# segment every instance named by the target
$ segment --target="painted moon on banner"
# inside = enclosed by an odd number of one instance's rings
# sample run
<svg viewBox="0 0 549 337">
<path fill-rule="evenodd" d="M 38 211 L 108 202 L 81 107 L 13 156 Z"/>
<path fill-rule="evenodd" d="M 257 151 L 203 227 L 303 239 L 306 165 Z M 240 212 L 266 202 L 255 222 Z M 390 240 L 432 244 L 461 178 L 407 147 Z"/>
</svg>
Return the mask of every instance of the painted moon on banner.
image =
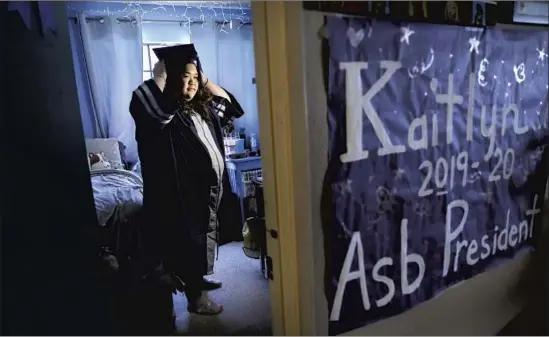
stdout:
<svg viewBox="0 0 549 337">
<path fill-rule="evenodd" d="M 434 54 L 434 49 L 430 48 L 428 57 L 427 58 L 427 62 L 423 61 L 423 60 L 417 63 L 412 67 L 408 69 L 408 74 L 410 78 L 415 78 L 422 75 L 423 74 L 429 69 L 430 69 L 434 62 L 435 57 Z"/>
</svg>

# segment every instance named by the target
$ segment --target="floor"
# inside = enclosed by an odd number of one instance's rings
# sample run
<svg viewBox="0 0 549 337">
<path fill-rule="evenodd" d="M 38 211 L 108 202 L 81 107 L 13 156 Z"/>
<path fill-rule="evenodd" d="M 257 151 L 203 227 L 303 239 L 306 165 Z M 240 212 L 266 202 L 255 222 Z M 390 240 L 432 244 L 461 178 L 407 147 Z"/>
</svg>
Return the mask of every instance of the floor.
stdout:
<svg viewBox="0 0 549 337">
<path fill-rule="evenodd" d="M 223 306 L 224 310 L 219 316 L 201 316 L 187 313 L 187 301 L 183 294 L 174 295 L 174 305 L 177 316 L 176 322 L 177 328 L 176 335 L 251 335 L 258 336 L 272 335 L 271 324 L 269 286 L 268 281 L 261 274 L 259 260 L 249 258 L 243 254 L 241 242 L 233 242 L 220 247 L 218 260 L 215 265 L 215 274 L 211 277 L 223 282 L 223 288 L 209 292 L 210 298 Z"/>
</svg>

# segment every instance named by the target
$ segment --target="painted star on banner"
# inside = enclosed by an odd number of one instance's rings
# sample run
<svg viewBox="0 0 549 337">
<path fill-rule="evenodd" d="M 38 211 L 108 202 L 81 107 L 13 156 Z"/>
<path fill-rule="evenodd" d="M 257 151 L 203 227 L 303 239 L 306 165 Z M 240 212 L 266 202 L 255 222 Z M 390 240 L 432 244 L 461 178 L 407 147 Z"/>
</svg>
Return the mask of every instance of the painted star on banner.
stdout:
<svg viewBox="0 0 549 337">
<path fill-rule="evenodd" d="M 481 193 L 481 194 L 483 197 L 485 203 L 490 205 L 493 204 L 494 198 L 493 191 L 492 193 L 491 189 L 488 189 L 485 193 Z"/>
<path fill-rule="evenodd" d="M 471 52 L 474 50 L 476 54 L 479 54 L 479 49 L 480 41 L 475 37 L 473 37 L 469 39 L 470 49 L 469 47 L 469 52 Z"/>
<path fill-rule="evenodd" d="M 337 182 L 332 184 L 333 191 L 335 192 L 334 196 L 339 200 L 348 200 L 350 197 L 352 200 L 352 188 L 351 183 L 353 183 L 349 180 L 344 180 L 346 181 Z"/>
<path fill-rule="evenodd" d="M 476 172 L 471 173 L 468 178 L 468 182 L 470 183 L 474 183 L 482 177 L 482 174 L 480 172 L 476 171 Z"/>
<path fill-rule="evenodd" d="M 420 217 L 423 217 L 430 216 L 432 207 L 430 203 L 430 202 L 425 199 L 421 199 L 421 200 L 413 205 L 413 209 L 416 214 Z"/>
<path fill-rule="evenodd" d="M 379 207 L 382 212 L 389 212 L 393 210 L 393 206 L 397 203 L 394 197 L 395 190 L 391 191 L 384 187 L 380 186 L 377 190 L 377 194 L 378 204 Z"/>
<path fill-rule="evenodd" d="M 536 164 L 541 160 L 543 153 L 545 149 L 546 145 L 541 145 L 543 146 L 540 146 L 530 154 L 530 160 Z"/>
<path fill-rule="evenodd" d="M 400 29 L 402 34 L 403 34 L 400 39 L 400 43 L 404 42 L 409 45 L 409 40 L 410 36 L 414 34 L 416 32 L 407 27 L 401 27 Z"/>
<path fill-rule="evenodd" d="M 536 48 L 536 50 L 538 53 L 538 59 L 542 61 L 543 62 L 548 55 L 547 52 L 546 54 L 543 47 L 540 51 L 540 49 Z"/>
<path fill-rule="evenodd" d="M 335 184 L 335 187 L 338 192 L 343 194 L 344 193 L 352 193 L 352 181 L 351 179 L 347 179 L 347 180 L 342 181 Z"/>
<path fill-rule="evenodd" d="M 399 180 L 403 178 L 405 173 L 405 172 L 402 168 L 398 168 L 395 174 L 396 179 L 400 179 Z"/>
</svg>

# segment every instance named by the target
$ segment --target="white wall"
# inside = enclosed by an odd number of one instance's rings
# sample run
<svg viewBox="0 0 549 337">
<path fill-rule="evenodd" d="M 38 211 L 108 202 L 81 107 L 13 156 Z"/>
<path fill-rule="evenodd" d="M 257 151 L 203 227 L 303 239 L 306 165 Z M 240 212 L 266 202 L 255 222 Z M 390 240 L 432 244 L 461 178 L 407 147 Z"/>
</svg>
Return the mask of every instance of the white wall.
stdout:
<svg viewBox="0 0 549 337">
<path fill-rule="evenodd" d="M 479 275 L 444 293 L 439 297 L 426 302 L 405 313 L 353 331 L 348 335 L 494 335 L 508 323 L 520 310 L 523 304 L 520 296 L 514 296 L 515 285 L 527 259 L 525 255 L 500 267 Z M 306 92 L 308 117 L 311 171 L 311 199 L 314 204 L 312 214 L 314 255 L 314 271 L 312 275 L 302 275 L 307 279 L 304 284 L 315 284 L 314 290 L 313 311 L 311 320 L 315 322 L 314 335 L 327 335 L 328 316 L 327 305 L 323 289 L 324 269 L 323 235 L 320 226 L 320 203 L 322 183 L 327 163 L 327 117 L 326 100 L 321 63 L 321 42 L 318 36 L 318 32 L 323 23 L 323 14 L 306 11 L 304 15 L 304 39 Z M 309 315 L 310 307 L 304 304 L 301 313 L 305 316 Z"/>
</svg>

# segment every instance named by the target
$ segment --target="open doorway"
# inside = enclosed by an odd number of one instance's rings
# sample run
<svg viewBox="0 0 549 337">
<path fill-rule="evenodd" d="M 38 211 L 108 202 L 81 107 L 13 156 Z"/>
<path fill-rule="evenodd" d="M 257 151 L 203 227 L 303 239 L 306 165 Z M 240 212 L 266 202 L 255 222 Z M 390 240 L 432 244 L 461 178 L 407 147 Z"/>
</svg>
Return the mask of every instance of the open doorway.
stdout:
<svg viewBox="0 0 549 337">
<path fill-rule="evenodd" d="M 151 79 L 154 67 L 158 60 L 153 49 L 165 46 L 194 43 L 207 79 L 222 87 L 236 99 L 244 112 L 242 116 L 224 125 L 222 130 L 225 167 L 233 193 L 237 196 L 239 223 L 232 228 L 219 228 L 225 239 L 218 244 L 218 253 L 212 256 L 213 270 L 205 276 L 205 282 L 214 288 L 221 285 L 219 289 L 208 291 L 208 297 L 224 306 L 220 316 L 202 316 L 188 313 L 186 297 L 179 292 L 173 296 L 176 334 L 191 335 L 272 335 L 269 278 L 271 264 L 266 251 L 266 234 L 262 190 L 261 147 L 255 81 L 255 66 L 250 2 L 199 2 L 190 4 L 173 2 L 67 2 L 67 10 L 77 86 L 95 204 L 104 247 L 105 259 L 109 261 L 114 280 L 119 270 L 124 270 L 124 287 L 134 281 L 142 243 L 144 239 L 140 227 L 144 220 L 142 211 L 144 183 L 135 135 L 135 123 L 128 110 L 133 91 L 144 81 Z M 138 299 L 130 305 L 128 301 L 121 304 L 124 310 L 133 305 L 140 306 Z M 134 297 L 140 294 L 126 292 L 126 297 Z M 122 319 L 135 320 L 134 316 Z"/>
</svg>

